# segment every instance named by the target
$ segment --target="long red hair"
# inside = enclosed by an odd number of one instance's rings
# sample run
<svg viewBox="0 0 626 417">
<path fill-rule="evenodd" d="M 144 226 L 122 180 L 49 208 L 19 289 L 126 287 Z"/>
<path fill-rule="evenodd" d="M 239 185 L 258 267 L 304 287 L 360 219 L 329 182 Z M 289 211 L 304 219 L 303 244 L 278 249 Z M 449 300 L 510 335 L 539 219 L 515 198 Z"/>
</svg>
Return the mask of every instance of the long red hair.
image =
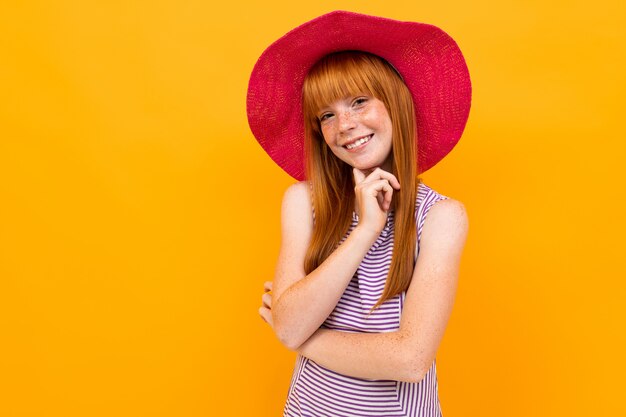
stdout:
<svg viewBox="0 0 626 417">
<path fill-rule="evenodd" d="M 303 86 L 303 108 L 305 131 L 306 175 L 311 184 L 315 222 L 312 237 L 305 259 L 304 267 L 307 274 L 316 269 L 336 248 L 347 232 L 351 223 L 355 200 L 352 167 L 335 156 L 325 143 L 317 115 L 320 108 L 339 99 L 360 94 L 367 94 L 380 100 L 385 104 L 392 123 L 393 173 L 401 184 L 401 190 L 394 190 L 391 208 L 395 213 L 394 245 L 389 274 L 382 294 L 372 310 L 380 306 L 383 302 L 408 289 L 413 273 L 416 242 L 415 206 L 417 189 L 420 180 L 418 176 L 416 137 L 417 131 L 414 103 L 410 92 L 397 71 L 385 60 L 375 55 L 359 51 L 345 51 L 327 55 L 315 64 L 308 73 Z"/>
</svg>

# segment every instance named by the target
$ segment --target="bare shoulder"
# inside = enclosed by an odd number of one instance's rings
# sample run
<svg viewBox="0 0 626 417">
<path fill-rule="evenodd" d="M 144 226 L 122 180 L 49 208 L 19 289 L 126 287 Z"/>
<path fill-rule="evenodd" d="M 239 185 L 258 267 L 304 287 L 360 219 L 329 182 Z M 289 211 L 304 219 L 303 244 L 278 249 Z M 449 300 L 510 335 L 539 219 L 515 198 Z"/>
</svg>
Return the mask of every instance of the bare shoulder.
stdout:
<svg viewBox="0 0 626 417">
<path fill-rule="evenodd" d="M 425 220 L 422 233 L 421 244 L 422 248 L 429 246 L 438 246 L 442 245 L 448 247 L 453 246 L 460 250 L 464 245 L 467 236 L 469 225 L 467 213 L 464 205 L 460 201 L 449 198 L 438 201 L 431 207 Z"/>
<path fill-rule="evenodd" d="M 283 234 L 288 233 L 289 235 L 306 233 L 306 236 L 312 227 L 312 213 L 309 183 L 305 181 L 301 181 L 291 185 L 285 190 L 282 203 L 282 222 Z"/>
<path fill-rule="evenodd" d="M 306 181 L 300 181 L 291 185 L 285 190 L 284 197 L 286 198 L 300 200 L 303 198 L 310 200 L 310 194 L 309 183 Z"/>
<path fill-rule="evenodd" d="M 305 181 L 300 181 L 289 186 L 284 192 L 282 206 L 283 214 L 286 210 L 290 215 L 306 215 L 311 213 L 311 200 L 309 184 Z"/>
</svg>

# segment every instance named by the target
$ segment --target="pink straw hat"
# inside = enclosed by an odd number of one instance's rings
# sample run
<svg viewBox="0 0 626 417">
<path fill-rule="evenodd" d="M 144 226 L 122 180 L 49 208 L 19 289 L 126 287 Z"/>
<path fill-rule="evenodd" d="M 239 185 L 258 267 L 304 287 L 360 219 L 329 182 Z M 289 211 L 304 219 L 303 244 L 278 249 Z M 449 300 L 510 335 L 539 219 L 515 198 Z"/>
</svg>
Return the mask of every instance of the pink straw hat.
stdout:
<svg viewBox="0 0 626 417">
<path fill-rule="evenodd" d="M 453 39 L 442 30 L 429 24 L 399 21 L 343 11 L 335 11 L 318 17 L 295 28 L 269 46 L 259 58 L 251 74 L 247 96 L 247 112 L 250 128 L 260 145 L 280 167 L 297 180 L 305 180 L 304 125 L 302 109 L 302 88 L 304 79 L 311 67 L 325 55 L 338 51 L 357 50 L 372 53 L 385 59 L 399 72 L 411 92 L 415 105 L 418 130 L 418 166 L 421 173 L 434 166 L 450 152 L 461 137 L 468 118 L 471 102 L 471 84 L 468 70 L 461 51 Z"/>
</svg>

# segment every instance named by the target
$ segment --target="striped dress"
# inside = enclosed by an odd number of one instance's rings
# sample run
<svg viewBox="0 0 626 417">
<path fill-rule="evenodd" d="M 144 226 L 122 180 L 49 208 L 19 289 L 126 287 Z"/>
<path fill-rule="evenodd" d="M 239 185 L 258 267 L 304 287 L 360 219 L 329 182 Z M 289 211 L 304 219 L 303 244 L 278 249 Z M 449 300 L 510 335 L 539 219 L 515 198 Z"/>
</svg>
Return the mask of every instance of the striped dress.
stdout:
<svg viewBox="0 0 626 417">
<path fill-rule="evenodd" d="M 436 369 L 435 360 L 423 379 L 418 383 L 389 380 L 375 380 L 350 377 L 325 368 L 305 357 L 298 355 L 290 385 L 283 416 L 329 417 L 384 416 L 407 416 L 434 417 L 441 416 Z M 362 261 L 335 308 L 321 327 L 340 331 L 381 333 L 398 330 L 405 296 L 404 292 L 386 301 L 367 318 L 368 313 L 382 293 L 391 262 L 394 234 L 394 212 L 390 210 L 385 227 Z M 418 187 L 416 218 L 418 242 L 415 257 L 419 252 L 419 244 L 424 221 L 429 210 L 435 202 L 447 198 L 420 182 Z M 353 212 L 352 224 L 342 243 L 358 223 L 358 216 Z"/>
</svg>

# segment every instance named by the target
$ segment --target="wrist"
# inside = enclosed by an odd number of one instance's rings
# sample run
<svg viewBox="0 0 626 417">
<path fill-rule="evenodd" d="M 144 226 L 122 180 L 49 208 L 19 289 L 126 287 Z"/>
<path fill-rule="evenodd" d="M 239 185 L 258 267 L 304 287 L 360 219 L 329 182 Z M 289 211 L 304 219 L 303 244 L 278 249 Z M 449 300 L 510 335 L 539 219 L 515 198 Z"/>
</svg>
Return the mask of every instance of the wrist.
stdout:
<svg viewBox="0 0 626 417">
<path fill-rule="evenodd" d="M 373 229 L 359 224 L 355 228 L 352 232 L 350 236 L 354 235 L 357 239 L 365 241 L 369 243 L 368 249 L 374 243 L 380 234 L 381 232 Z"/>
</svg>

